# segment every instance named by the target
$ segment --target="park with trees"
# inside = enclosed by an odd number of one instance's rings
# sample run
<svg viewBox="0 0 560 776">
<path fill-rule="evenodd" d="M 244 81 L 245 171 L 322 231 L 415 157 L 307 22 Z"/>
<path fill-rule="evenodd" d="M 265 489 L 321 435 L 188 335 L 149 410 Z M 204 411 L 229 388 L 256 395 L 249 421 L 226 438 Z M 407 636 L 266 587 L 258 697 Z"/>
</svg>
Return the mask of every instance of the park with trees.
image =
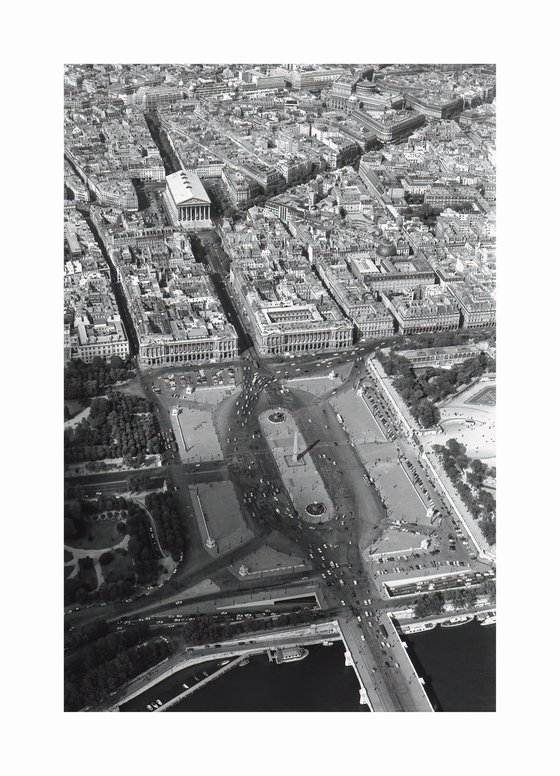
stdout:
<svg viewBox="0 0 560 776">
<path fill-rule="evenodd" d="M 445 445 L 434 445 L 433 449 L 440 461 L 444 470 L 453 483 L 459 495 L 475 519 L 479 520 L 479 526 L 487 541 L 491 544 L 495 544 L 496 538 L 496 503 L 494 495 L 485 487 L 486 479 L 495 477 L 495 467 L 490 467 L 478 459 L 473 459 L 467 455 L 466 446 L 455 439 L 449 439 Z"/>
<path fill-rule="evenodd" d="M 127 548 L 132 560 L 136 577 L 136 584 L 141 585 L 148 585 L 158 580 L 159 569 L 157 561 L 159 554 L 152 541 L 148 527 L 148 519 L 143 509 L 134 502 L 129 502 L 129 515 L 125 522 L 127 532 L 130 537 Z"/>
<path fill-rule="evenodd" d="M 495 361 L 484 352 L 466 360 L 461 364 L 454 365 L 450 369 L 430 368 L 423 369 L 417 373 L 406 358 L 393 350 L 388 352 L 378 351 L 377 357 L 387 374 L 393 378 L 394 386 L 411 411 L 413 415 L 423 427 L 431 427 L 439 422 L 440 414 L 436 404 L 470 384 L 484 373 L 495 369 Z"/>
<path fill-rule="evenodd" d="M 186 548 L 187 540 L 184 524 L 177 511 L 173 494 L 169 492 L 153 492 L 146 495 L 145 504 L 154 520 L 161 546 L 170 553 L 174 561 L 178 561 Z"/>
<path fill-rule="evenodd" d="M 416 600 L 414 607 L 414 613 L 416 617 L 423 618 L 440 614 L 444 611 L 445 599 L 444 594 L 438 591 L 437 593 L 423 595 Z"/>
<path fill-rule="evenodd" d="M 64 595 L 65 605 L 76 603 L 83 604 L 88 602 L 122 600 L 130 596 L 138 585 L 147 585 L 159 580 L 159 552 L 148 530 L 148 518 L 143 508 L 135 502 L 122 497 L 102 495 L 94 499 L 82 498 L 65 501 L 64 527 L 65 543 L 67 547 L 82 546 L 106 550 L 98 556 L 102 577 L 100 585 L 95 571 L 93 559 L 87 556 L 78 560 L 78 572 L 64 581 Z M 126 548 L 118 546 L 127 535 L 129 536 Z M 105 519 L 95 522 L 100 513 Z M 72 569 L 69 564 L 64 570 Z"/>
<path fill-rule="evenodd" d="M 487 598 L 490 604 L 494 604 L 496 599 L 496 588 L 494 579 L 487 579 L 479 586 L 453 589 L 443 592 L 439 591 L 423 595 L 416 599 L 414 606 L 414 613 L 417 618 L 425 618 L 444 614 L 445 604 L 451 604 L 454 608 L 461 609 L 472 609 L 479 598 Z"/>
<path fill-rule="evenodd" d="M 65 711 L 76 711 L 101 702 L 112 692 L 139 674 L 170 656 L 172 652 L 171 644 L 158 637 L 149 639 L 149 626 L 144 622 L 120 631 L 111 631 L 106 623 L 96 622 L 65 635 L 65 671 L 64 694 Z"/>
<path fill-rule="evenodd" d="M 66 365 L 64 373 L 64 398 L 69 400 L 76 399 L 87 399 L 104 394 L 109 387 L 132 378 L 135 374 L 133 363 L 131 359 L 125 361 L 120 357 L 115 355 L 108 361 L 100 357 L 95 357 L 91 363 L 86 363 L 79 359 L 73 359 Z"/>
<path fill-rule="evenodd" d="M 278 614 L 273 620 L 272 617 L 255 619 L 249 617 L 236 621 L 225 621 L 211 615 L 202 615 L 195 618 L 184 626 L 183 633 L 186 643 L 193 644 L 218 643 L 244 634 L 259 631 L 265 631 L 329 618 L 329 613 L 321 610 L 313 610 L 304 608 Z"/>
<path fill-rule="evenodd" d="M 100 397 L 92 399 L 89 415 L 73 428 L 66 429 L 64 433 L 65 462 L 70 463 L 108 459 L 123 458 L 126 465 L 139 466 L 147 454 L 163 453 L 165 449 L 165 442 L 151 403 L 140 397 L 110 390 L 106 399 Z"/>
</svg>

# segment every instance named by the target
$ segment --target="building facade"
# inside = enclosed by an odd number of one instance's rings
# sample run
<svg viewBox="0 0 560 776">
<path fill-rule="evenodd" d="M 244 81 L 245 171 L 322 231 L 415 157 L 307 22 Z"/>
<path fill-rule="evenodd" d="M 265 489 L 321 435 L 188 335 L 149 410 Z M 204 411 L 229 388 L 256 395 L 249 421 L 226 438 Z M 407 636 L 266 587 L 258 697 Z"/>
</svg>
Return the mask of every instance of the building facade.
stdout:
<svg viewBox="0 0 560 776">
<path fill-rule="evenodd" d="M 166 177 L 166 187 L 164 195 L 164 199 L 169 216 L 172 222 L 176 227 L 186 229 L 207 229 L 212 227 L 211 214 L 211 205 L 210 200 L 198 176 L 194 173 L 182 170 Z"/>
</svg>

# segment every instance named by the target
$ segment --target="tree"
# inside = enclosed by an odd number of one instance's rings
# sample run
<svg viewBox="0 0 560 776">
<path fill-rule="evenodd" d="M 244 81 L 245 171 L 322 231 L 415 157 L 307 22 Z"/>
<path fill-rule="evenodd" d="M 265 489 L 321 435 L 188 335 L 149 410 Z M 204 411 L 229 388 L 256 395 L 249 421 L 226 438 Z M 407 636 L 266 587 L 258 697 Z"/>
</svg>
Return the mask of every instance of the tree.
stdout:
<svg viewBox="0 0 560 776">
<path fill-rule="evenodd" d="M 496 502 L 494 497 L 488 490 L 481 489 L 479 493 L 479 500 L 482 507 L 488 512 L 492 514 L 496 512 Z"/>
<path fill-rule="evenodd" d="M 117 355 L 113 355 L 110 360 L 110 364 L 111 370 L 118 370 L 123 368 L 124 367 L 124 363 L 121 357 Z"/>
<path fill-rule="evenodd" d="M 73 519 L 69 517 L 64 517 L 64 536 L 65 540 L 73 539 L 80 535 L 80 531 L 76 523 Z"/>
<path fill-rule="evenodd" d="M 466 453 L 466 447 L 464 444 L 460 443 L 454 438 L 447 441 L 447 448 L 451 455 L 456 458 L 460 457 L 464 457 Z"/>
<path fill-rule="evenodd" d="M 480 589 L 481 594 L 488 597 L 491 602 L 495 602 L 496 594 L 496 585 L 494 580 L 488 578 L 482 585 Z"/>
<path fill-rule="evenodd" d="M 417 406 L 417 418 L 425 428 L 429 428 L 439 423 L 440 417 L 440 413 L 437 407 L 435 407 L 429 400 L 424 400 Z"/>
<path fill-rule="evenodd" d="M 493 546 L 496 542 L 496 525 L 495 520 L 489 517 L 486 517 L 481 520 L 479 525 L 484 536 L 487 541 Z"/>
<path fill-rule="evenodd" d="M 440 614 L 443 610 L 445 602 L 443 594 L 439 591 L 433 594 L 427 594 L 421 597 L 416 600 L 414 609 L 416 617 L 423 618 L 431 615 Z"/>
<path fill-rule="evenodd" d="M 105 566 L 110 564 L 114 559 L 114 553 L 110 551 L 109 551 L 102 553 L 99 558 L 99 561 L 100 565 Z"/>
<path fill-rule="evenodd" d="M 478 473 L 476 474 L 485 475 L 487 472 L 487 466 L 483 462 L 478 459 L 471 459 L 471 467 L 472 471 Z"/>
</svg>

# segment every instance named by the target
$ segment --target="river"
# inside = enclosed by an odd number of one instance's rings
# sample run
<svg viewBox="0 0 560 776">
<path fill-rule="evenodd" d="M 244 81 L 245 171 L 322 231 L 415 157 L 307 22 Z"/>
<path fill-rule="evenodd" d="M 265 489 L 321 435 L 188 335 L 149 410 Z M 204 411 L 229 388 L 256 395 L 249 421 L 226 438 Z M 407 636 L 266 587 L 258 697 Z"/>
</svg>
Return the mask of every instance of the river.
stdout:
<svg viewBox="0 0 560 776">
<path fill-rule="evenodd" d="M 353 668 L 345 666 L 343 642 L 337 641 L 328 647 L 317 645 L 308 646 L 309 654 L 304 660 L 280 665 L 269 661 L 266 654 L 252 656 L 246 665 L 235 667 L 170 708 L 171 712 L 246 712 L 266 712 L 369 711 L 369 707 L 359 704 L 359 684 Z M 435 629 L 406 637 L 410 655 L 420 675 L 425 679 L 428 696 L 437 711 L 495 711 L 496 699 L 495 684 L 496 626 L 482 626 L 474 621 L 458 627 Z M 211 673 L 218 668 L 219 660 L 209 662 L 180 671 L 121 707 L 121 711 L 147 711 L 147 705 L 158 699 L 166 702 L 182 692 L 184 682 L 191 686 L 204 678 L 203 670 Z"/>
<path fill-rule="evenodd" d="M 267 654 L 253 655 L 246 665 L 235 667 L 170 708 L 171 712 L 207 711 L 211 712 L 298 711 L 369 711 L 368 707 L 359 703 L 359 684 L 353 668 L 345 666 L 343 642 L 337 641 L 332 646 L 312 645 L 307 647 L 309 654 L 304 660 L 279 665 L 269 661 Z M 209 663 L 177 674 L 121 707 L 121 711 L 147 711 L 147 704 L 159 698 L 165 703 L 174 694 L 182 692 L 182 682 L 193 684 L 192 678 L 187 680 L 186 676 L 201 678 L 203 668 L 213 671 L 215 665 Z"/>
<path fill-rule="evenodd" d="M 476 620 L 464 625 L 445 628 L 438 626 L 435 629 L 407 636 L 405 640 L 409 646 L 409 654 L 420 676 L 425 679 L 427 693 L 436 711 L 496 711 L 496 625 L 481 626 Z"/>
<path fill-rule="evenodd" d="M 280 665 L 269 661 L 267 655 L 255 655 L 246 666 L 237 667 L 170 709 L 172 711 L 287 711 L 370 711 L 359 703 L 359 684 L 353 668 L 345 666 L 344 647 L 340 641 L 329 647 L 318 645 L 308 646 L 309 654 L 304 660 Z"/>
</svg>

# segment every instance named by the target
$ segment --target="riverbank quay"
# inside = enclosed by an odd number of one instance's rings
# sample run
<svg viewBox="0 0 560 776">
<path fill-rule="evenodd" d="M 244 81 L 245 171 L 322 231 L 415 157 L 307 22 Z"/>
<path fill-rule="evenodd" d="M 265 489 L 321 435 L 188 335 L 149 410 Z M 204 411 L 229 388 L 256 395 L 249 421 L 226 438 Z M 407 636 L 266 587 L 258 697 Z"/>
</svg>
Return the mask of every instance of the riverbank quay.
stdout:
<svg viewBox="0 0 560 776">
<path fill-rule="evenodd" d="M 117 711 L 120 706 L 178 671 L 193 665 L 215 659 L 236 658 L 266 652 L 269 648 L 290 647 L 321 643 L 326 640 L 334 640 L 340 637 L 337 621 L 332 621 L 263 635 L 247 634 L 243 637 L 216 645 L 193 646 L 174 656 L 138 677 L 120 690 L 107 702 L 97 707 L 94 711 Z"/>
<path fill-rule="evenodd" d="M 174 698 L 160 706 L 153 709 L 158 712 L 163 712 L 167 710 L 198 690 L 224 674 L 228 671 L 238 666 L 243 660 L 245 656 L 241 655 L 233 660 L 225 666 L 221 667 L 216 671 L 193 686 L 187 689 Z"/>
<path fill-rule="evenodd" d="M 461 610 L 453 609 L 439 616 L 433 616 L 426 618 L 419 618 L 409 617 L 407 612 L 395 614 L 391 612 L 391 616 L 399 635 L 406 635 L 431 629 L 439 625 L 454 624 L 459 618 L 466 622 L 475 619 L 481 622 L 487 619 L 496 617 L 496 607 L 494 603 L 473 609 Z"/>
</svg>

